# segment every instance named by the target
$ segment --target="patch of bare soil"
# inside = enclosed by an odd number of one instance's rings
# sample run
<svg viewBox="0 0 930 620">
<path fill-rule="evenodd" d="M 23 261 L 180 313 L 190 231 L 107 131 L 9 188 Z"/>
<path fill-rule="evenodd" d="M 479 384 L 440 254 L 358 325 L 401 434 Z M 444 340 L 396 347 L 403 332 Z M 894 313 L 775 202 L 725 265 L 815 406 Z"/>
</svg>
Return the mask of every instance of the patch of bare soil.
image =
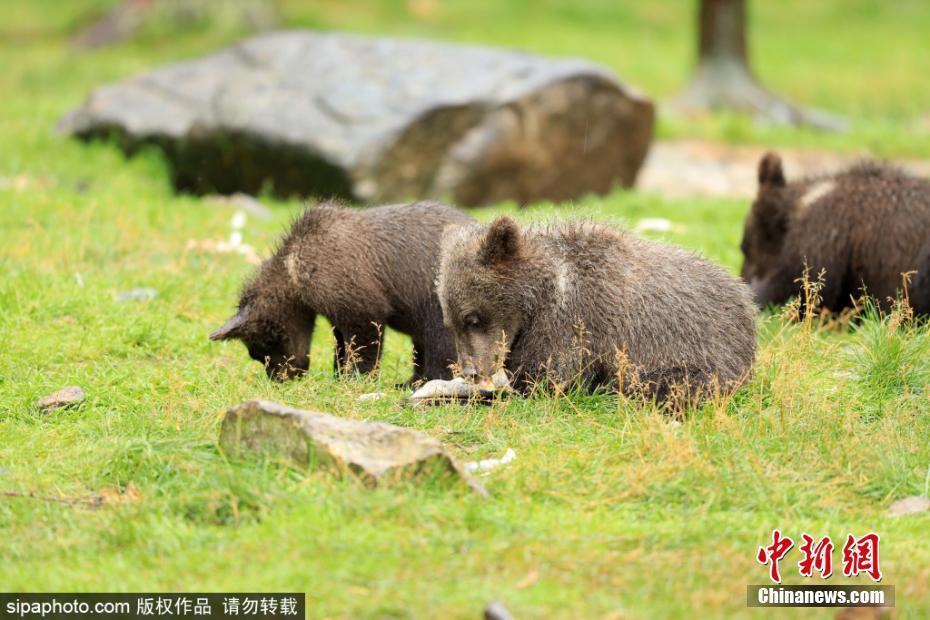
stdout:
<svg viewBox="0 0 930 620">
<path fill-rule="evenodd" d="M 668 198 L 711 197 L 753 197 L 757 187 L 757 168 L 759 160 L 768 149 L 758 145 L 737 145 L 696 140 L 672 140 L 655 142 L 638 177 L 637 188 L 641 192 L 659 194 Z M 788 181 L 799 177 L 835 171 L 865 158 L 866 154 L 780 148 L 775 150 L 782 156 Z M 930 160 L 902 159 L 890 162 L 921 176 L 930 177 Z"/>
</svg>

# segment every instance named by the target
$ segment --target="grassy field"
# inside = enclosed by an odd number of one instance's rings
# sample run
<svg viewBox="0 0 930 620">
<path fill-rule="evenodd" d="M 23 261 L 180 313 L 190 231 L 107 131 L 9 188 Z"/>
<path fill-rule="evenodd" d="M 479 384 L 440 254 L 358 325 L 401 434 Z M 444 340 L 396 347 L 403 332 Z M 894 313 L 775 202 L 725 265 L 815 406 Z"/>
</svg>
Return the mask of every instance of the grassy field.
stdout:
<svg viewBox="0 0 930 620">
<path fill-rule="evenodd" d="M 773 615 L 745 608 L 745 585 L 765 582 L 767 571 L 754 557 L 776 526 L 797 540 L 803 531 L 843 541 L 847 533 L 880 533 L 884 584 L 896 585 L 900 617 L 930 617 L 930 514 L 893 519 L 884 514 L 892 500 L 927 493 L 930 477 L 930 335 L 926 326 L 869 316 L 853 327 L 762 316 L 757 373 L 734 397 L 694 410 L 679 428 L 652 410 L 606 395 L 508 401 L 489 407 L 446 407 L 414 412 L 399 405 L 404 393 L 391 387 L 409 374 L 409 342 L 390 333 L 381 375 L 364 381 L 340 381 L 330 376 L 331 338 L 324 328 L 316 331 L 310 377 L 283 385 L 271 383 L 238 343 L 212 343 L 206 335 L 229 315 L 242 279 L 253 269 L 239 257 L 189 250 L 188 240 L 226 238 L 233 210 L 171 193 L 164 162 L 156 151 L 128 160 L 107 144 L 83 145 L 52 134 L 54 121 L 99 83 L 214 48 L 238 34 L 227 28 L 193 28 L 170 37 L 156 28 L 135 42 L 88 54 L 71 51 L 66 39 L 95 2 L 54 2 L 0 3 L 0 323 L 0 590 L 129 591 L 304 590 L 312 618 L 475 618 L 488 600 L 501 599 L 518 618 L 663 618 Z M 845 113 L 857 122 L 845 136 L 760 127 L 735 119 L 710 118 L 689 127 L 663 121 L 662 133 L 872 151 L 891 156 L 928 155 L 930 8 L 920 2 L 793 2 L 753 3 L 757 69 L 769 84 L 799 101 Z M 689 3 L 511 2 L 478 12 L 469 1 L 420 3 L 414 19 L 401 2 L 288 2 L 281 3 L 293 24 L 481 41 L 597 58 L 657 96 L 671 95 L 688 74 Z M 491 500 L 431 486 L 368 490 L 353 482 L 263 461 L 228 461 L 214 443 L 226 407 L 254 397 L 418 428 L 442 439 L 466 461 L 516 451 L 518 460 L 483 477 Z M 666 217 L 677 225 L 664 239 L 696 250 L 736 271 L 744 201 L 672 200 L 618 191 L 565 209 L 543 204 L 518 212 L 509 204 L 473 213 L 483 221 L 507 211 L 526 221 L 577 214 L 633 225 L 643 217 Z M 249 221 L 244 238 L 265 253 L 302 205 L 271 201 L 272 221 Z M 82 406 L 45 415 L 34 409 L 34 400 L 64 385 L 82 385 L 88 397 Z M 158 289 L 151 301 L 118 301 L 117 294 L 139 286 Z M 389 391 L 391 399 L 361 404 L 355 397 L 374 390 Z M 795 550 L 782 565 L 789 584 L 798 582 Z M 778 617 L 830 617 L 830 611 L 800 611 Z"/>
</svg>

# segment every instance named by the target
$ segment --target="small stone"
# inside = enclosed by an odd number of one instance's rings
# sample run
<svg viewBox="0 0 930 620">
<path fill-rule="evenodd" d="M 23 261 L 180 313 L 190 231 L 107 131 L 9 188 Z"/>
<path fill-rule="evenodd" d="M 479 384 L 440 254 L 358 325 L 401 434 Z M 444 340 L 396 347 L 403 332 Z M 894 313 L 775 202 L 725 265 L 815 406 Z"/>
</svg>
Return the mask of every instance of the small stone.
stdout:
<svg viewBox="0 0 930 620">
<path fill-rule="evenodd" d="M 254 400 L 229 408 L 221 427 L 219 442 L 224 451 L 234 456 L 244 453 L 256 453 L 282 457 L 303 466 L 330 470 L 357 477 L 370 486 L 404 480 L 445 479 L 462 481 L 479 495 L 486 496 L 487 490 L 457 463 L 438 440 L 423 433 L 391 424 L 347 419 L 324 413 L 291 408 L 268 401 Z"/>
<path fill-rule="evenodd" d="M 49 412 L 55 409 L 71 407 L 80 404 L 85 398 L 84 390 L 77 386 L 68 386 L 44 397 L 37 402 L 38 408 L 44 412 Z"/>
<path fill-rule="evenodd" d="M 359 395 L 356 400 L 359 402 L 372 402 L 380 400 L 387 396 L 387 393 L 383 392 L 373 392 Z"/>
<path fill-rule="evenodd" d="M 513 617 L 500 601 L 495 601 L 488 604 L 484 611 L 484 620 L 513 620 Z"/>
<path fill-rule="evenodd" d="M 922 496 L 914 496 L 898 500 L 892 503 L 888 510 L 888 516 L 898 517 L 930 511 L 930 498 Z"/>
<path fill-rule="evenodd" d="M 138 288 L 119 293 L 117 297 L 119 301 L 147 301 L 152 299 L 158 295 L 158 290 L 151 288 Z"/>
</svg>

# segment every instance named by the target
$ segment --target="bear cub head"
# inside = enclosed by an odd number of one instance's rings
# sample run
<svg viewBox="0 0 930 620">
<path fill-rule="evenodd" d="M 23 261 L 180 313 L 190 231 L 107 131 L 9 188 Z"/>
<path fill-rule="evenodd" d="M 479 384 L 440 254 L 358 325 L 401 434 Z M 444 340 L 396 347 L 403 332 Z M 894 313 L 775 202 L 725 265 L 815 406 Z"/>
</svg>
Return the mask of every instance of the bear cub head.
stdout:
<svg viewBox="0 0 930 620">
<path fill-rule="evenodd" d="M 246 347 L 251 358 L 263 364 L 269 378 L 280 381 L 300 376 L 309 369 L 309 347 L 312 335 L 315 316 L 298 306 L 288 291 L 287 282 L 280 282 L 282 270 L 275 264 L 278 258 L 274 257 L 264 262 L 258 273 L 244 288 L 240 296 L 237 312 L 221 327 L 210 335 L 211 340 L 240 339 Z"/>
<path fill-rule="evenodd" d="M 741 248 L 744 258 L 741 275 L 744 281 L 753 289 L 777 267 L 787 235 L 790 215 L 796 201 L 786 182 L 781 159 L 776 153 L 770 152 L 764 155 L 759 164 L 758 173 L 758 193 L 746 218 Z"/>
<path fill-rule="evenodd" d="M 490 390 L 499 382 L 508 354 L 527 325 L 534 304 L 539 302 L 544 287 L 539 286 L 539 267 L 534 245 L 527 240 L 517 223 L 507 216 L 500 216 L 488 226 L 468 226 L 449 228 L 444 232 L 437 288 L 445 325 L 453 335 L 461 374 Z"/>
</svg>

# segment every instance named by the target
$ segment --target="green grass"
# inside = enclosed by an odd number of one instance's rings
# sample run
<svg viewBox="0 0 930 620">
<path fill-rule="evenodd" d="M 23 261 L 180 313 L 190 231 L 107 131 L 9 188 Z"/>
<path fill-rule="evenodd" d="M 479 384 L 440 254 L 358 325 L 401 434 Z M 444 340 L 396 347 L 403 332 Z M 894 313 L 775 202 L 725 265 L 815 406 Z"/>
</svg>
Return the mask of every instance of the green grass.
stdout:
<svg viewBox="0 0 930 620">
<path fill-rule="evenodd" d="M 766 616 L 745 608 L 745 586 L 767 577 L 754 554 L 777 526 L 790 536 L 880 532 L 885 583 L 896 585 L 900 618 L 930 616 L 930 514 L 890 520 L 884 512 L 892 500 L 925 492 L 930 459 L 929 328 L 871 315 L 849 329 L 762 317 L 756 376 L 730 400 L 705 405 L 676 427 L 654 411 L 606 395 L 507 401 L 490 407 L 446 407 L 414 412 L 399 405 L 403 393 L 390 387 L 409 373 L 409 342 L 390 333 L 382 374 L 366 381 L 338 381 L 329 372 L 332 345 L 325 329 L 317 329 L 310 377 L 283 385 L 271 383 L 238 343 L 211 343 L 206 337 L 232 310 L 239 284 L 252 268 L 239 257 L 187 250 L 187 241 L 226 237 L 232 211 L 170 192 L 164 161 L 153 151 L 127 161 L 108 144 L 84 145 L 54 136 L 50 126 L 97 83 L 216 47 L 237 33 L 217 28 L 190 29 L 170 38 L 156 29 L 137 42 L 93 53 L 73 53 L 64 41 L 91 3 L 0 4 L 0 179 L 0 491 L 40 497 L 0 496 L 0 590 L 295 590 L 307 592 L 311 617 L 475 617 L 488 600 L 502 599 L 516 617 L 627 618 Z M 757 68 L 769 84 L 800 101 L 838 110 L 862 121 L 862 128 L 840 138 L 714 118 L 690 128 L 664 125 L 663 132 L 837 148 L 868 148 L 894 155 L 929 154 L 926 130 L 909 129 L 930 107 L 927 42 L 930 9 L 917 2 L 881 2 L 753 3 Z M 500 3 L 479 12 L 466 2 L 441 2 L 438 17 L 410 20 L 401 2 L 287 3 L 282 6 L 295 23 L 509 44 L 555 54 L 581 54 L 607 63 L 651 93 L 672 94 L 688 72 L 688 3 Z M 487 458 L 514 447 L 518 460 L 484 477 L 491 500 L 431 486 L 367 490 L 356 483 L 260 460 L 228 461 L 214 443 L 225 407 L 253 397 L 418 428 L 442 439 L 463 459 Z M 559 208 L 544 205 L 518 212 L 509 204 L 474 213 L 484 221 L 503 211 L 529 221 L 575 214 L 634 225 L 642 217 L 667 217 L 678 226 L 663 238 L 698 251 L 736 271 L 744 202 L 729 200 L 668 201 L 630 192 Z M 245 240 L 266 252 L 300 205 L 276 201 L 272 222 L 250 220 Z M 32 405 L 38 397 L 71 383 L 84 387 L 88 400 L 78 408 L 42 415 Z M 145 285 L 160 292 L 149 302 L 117 302 L 116 293 Z M 94 496 L 108 498 L 99 508 L 53 501 Z M 391 398 L 359 404 L 358 394 L 385 389 Z M 782 570 L 795 583 L 796 551 Z"/>
</svg>

